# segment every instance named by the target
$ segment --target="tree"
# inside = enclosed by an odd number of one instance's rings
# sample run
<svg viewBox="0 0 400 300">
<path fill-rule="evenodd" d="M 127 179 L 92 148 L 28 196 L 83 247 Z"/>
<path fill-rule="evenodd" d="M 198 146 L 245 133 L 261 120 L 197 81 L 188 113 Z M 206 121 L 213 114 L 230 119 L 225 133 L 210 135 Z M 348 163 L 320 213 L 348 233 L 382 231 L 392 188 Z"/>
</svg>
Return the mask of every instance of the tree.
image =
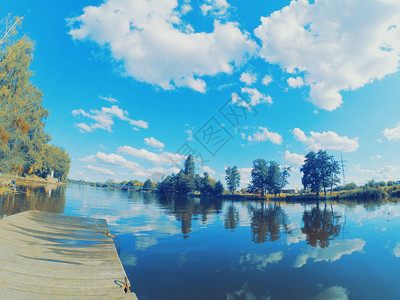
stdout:
<svg viewBox="0 0 400 300">
<path fill-rule="evenodd" d="M 224 191 L 224 189 L 223 185 L 219 179 L 215 184 L 213 191 L 213 193 L 216 197 L 217 196 L 221 195 Z"/>
<path fill-rule="evenodd" d="M 192 155 L 190 153 L 185 161 L 184 167 L 184 171 L 185 175 L 192 177 L 196 176 L 195 175 L 195 172 L 194 159 Z"/>
<path fill-rule="evenodd" d="M 153 188 L 153 184 L 151 180 L 152 179 L 148 179 L 144 182 L 143 189 L 148 190 Z"/>
<path fill-rule="evenodd" d="M 277 194 L 281 193 L 282 189 L 288 184 L 287 178 L 290 176 L 289 172 L 291 167 L 286 167 L 282 169 L 277 162 L 273 161 L 267 162 L 262 159 L 258 159 L 253 162 L 253 168 L 251 172 L 252 181 L 248 189 L 250 192 L 261 191 L 262 196 L 264 196 L 265 191 L 272 193 L 276 196 Z"/>
<path fill-rule="evenodd" d="M 225 178 L 227 185 L 228 191 L 232 193 L 233 192 L 239 187 L 240 181 L 240 175 L 238 170 L 236 166 L 231 167 L 233 168 L 229 167 L 225 170 L 225 174 L 226 174 Z"/>
<path fill-rule="evenodd" d="M 43 147 L 41 154 L 40 155 L 40 159 L 37 163 L 37 170 L 35 174 L 41 177 L 45 178 L 53 173 L 53 177 L 58 179 L 62 182 L 66 182 L 70 167 L 71 160 L 67 152 L 64 149 L 48 144 Z"/>
<path fill-rule="evenodd" d="M 210 178 L 208 173 L 204 171 L 203 176 L 201 179 L 201 186 L 200 193 L 203 195 L 212 195 L 214 191 L 215 181 L 214 179 Z"/>
<path fill-rule="evenodd" d="M 281 166 L 280 168 L 279 164 L 274 161 L 270 161 L 268 166 L 267 183 L 268 191 L 275 194 L 274 195 L 276 198 L 276 195 L 281 193 L 282 189 L 288 184 L 287 178 L 290 176 L 289 171 L 291 170 L 290 167 L 284 167 L 282 171 L 281 170 Z"/>
<path fill-rule="evenodd" d="M 256 159 L 253 163 L 253 167 L 251 173 L 252 180 L 251 183 L 250 190 L 253 192 L 257 190 L 261 191 L 260 192 L 263 197 L 268 188 L 267 182 L 268 172 L 268 167 L 266 161 L 263 159 Z"/>
<path fill-rule="evenodd" d="M 17 17 L 13 20 L 9 17 L 2 21 L 3 27 L 0 31 L 0 171 L 7 173 L 14 173 L 19 175 L 30 174 L 41 174 L 45 177 L 51 167 L 61 181 L 65 181 L 69 171 L 70 160 L 65 151 L 49 145 L 50 136 L 44 132 L 44 121 L 50 113 L 42 105 L 42 93 L 31 81 L 32 73 L 29 68 L 33 58 L 33 42 L 26 37 L 16 38 L 16 30 L 22 19 Z M 57 158 L 53 155 L 61 155 Z"/>
<path fill-rule="evenodd" d="M 334 160 L 333 156 L 328 155 L 326 151 L 319 150 L 316 154 L 314 151 L 309 152 L 305 157 L 305 161 L 303 165 L 300 170 L 303 174 L 302 179 L 302 183 L 305 189 L 309 189 L 316 194 L 318 198 L 320 192 L 322 188 L 326 196 L 326 190 L 329 186 L 332 190 L 333 186 L 340 182 L 338 175 L 340 172 L 340 170 L 338 162 Z"/>
</svg>

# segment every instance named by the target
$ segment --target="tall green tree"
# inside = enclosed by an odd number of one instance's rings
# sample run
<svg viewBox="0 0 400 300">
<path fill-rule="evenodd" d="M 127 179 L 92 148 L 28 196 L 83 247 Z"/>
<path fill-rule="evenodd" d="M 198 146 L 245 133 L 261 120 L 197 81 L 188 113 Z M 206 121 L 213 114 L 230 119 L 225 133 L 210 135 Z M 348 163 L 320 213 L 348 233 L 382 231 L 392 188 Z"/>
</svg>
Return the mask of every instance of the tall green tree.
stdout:
<svg viewBox="0 0 400 300">
<path fill-rule="evenodd" d="M 47 146 L 50 136 L 44 132 L 44 121 L 50 113 L 42 106 L 42 93 L 31 81 L 32 73 L 29 68 L 33 58 L 33 42 L 26 37 L 17 38 L 17 28 L 22 18 L 7 18 L 0 23 L 8 25 L 0 29 L 0 171 L 19 175 L 28 174 L 42 174 L 48 165 L 53 163 L 42 153 L 50 151 L 52 155 L 58 152 L 61 156 L 58 162 L 64 165 L 58 167 L 59 175 L 62 180 L 66 180 L 69 169 L 70 160 L 65 157 L 65 152 L 57 150 Z"/>
<path fill-rule="evenodd" d="M 152 189 L 153 187 L 153 181 L 152 183 L 151 179 L 147 179 L 144 183 L 143 188 L 146 190 Z"/>
<path fill-rule="evenodd" d="M 38 168 L 35 174 L 41 177 L 45 178 L 49 175 L 53 175 L 53 177 L 59 179 L 60 182 L 66 182 L 71 162 L 70 158 L 67 152 L 64 149 L 48 144 L 43 147 L 40 157 L 40 161 L 36 163 L 38 164 Z"/>
<path fill-rule="evenodd" d="M 278 163 L 274 161 L 270 161 L 269 163 L 267 177 L 267 188 L 269 192 L 274 194 L 276 198 L 276 195 L 281 193 L 282 189 L 288 184 L 288 180 L 287 179 L 290 175 L 289 171 L 292 170 L 288 167 L 281 168 Z"/>
<path fill-rule="evenodd" d="M 226 174 L 225 178 L 227 185 L 227 187 L 229 192 L 233 192 L 239 187 L 240 181 L 240 174 L 238 170 L 237 166 L 232 166 L 234 167 L 230 167 L 226 168 L 225 173 Z"/>
<path fill-rule="evenodd" d="M 192 177 L 194 177 L 195 173 L 195 169 L 194 160 L 193 156 L 190 153 L 185 161 L 184 167 L 184 171 L 185 175 Z"/>
<path fill-rule="evenodd" d="M 303 165 L 300 170 L 303 174 L 302 179 L 302 183 L 305 189 L 309 189 L 315 193 L 319 196 L 319 192 L 323 189 L 325 196 L 328 187 L 333 188 L 339 181 L 338 175 L 340 172 L 340 170 L 338 162 L 334 160 L 333 156 L 328 155 L 326 151 L 319 150 L 317 153 L 313 151 L 309 152 L 305 157 L 305 161 Z"/>
<path fill-rule="evenodd" d="M 253 167 L 251 173 L 252 180 L 251 183 L 250 190 L 255 191 L 260 191 L 262 196 L 264 196 L 268 188 L 268 180 L 267 182 L 268 174 L 268 167 L 267 162 L 263 159 L 256 159 L 253 163 Z"/>
</svg>

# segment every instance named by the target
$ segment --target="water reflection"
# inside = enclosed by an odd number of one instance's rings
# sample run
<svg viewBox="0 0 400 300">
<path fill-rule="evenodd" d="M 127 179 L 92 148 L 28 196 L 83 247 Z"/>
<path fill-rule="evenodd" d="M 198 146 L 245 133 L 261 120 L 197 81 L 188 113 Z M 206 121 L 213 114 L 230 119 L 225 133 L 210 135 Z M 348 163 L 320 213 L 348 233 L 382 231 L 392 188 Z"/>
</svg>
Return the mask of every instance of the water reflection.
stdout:
<svg viewBox="0 0 400 300">
<path fill-rule="evenodd" d="M 129 279 L 135 283 L 134 288 L 140 299 L 323 299 L 346 299 L 347 295 L 355 299 L 400 299 L 399 275 L 400 243 L 398 232 L 400 225 L 400 206 L 396 203 L 363 204 L 345 203 L 301 204 L 248 201 L 220 201 L 216 199 L 182 198 L 159 198 L 152 194 L 71 185 L 66 188 L 60 187 L 20 187 L 21 194 L 2 196 L 1 214 L 10 214 L 29 209 L 40 209 L 73 215 L 106 219 L 111 230 L 119 239 L 117 248 Z M 372 279 L 377 284 L 364 284 Z"/>
<path fill-rule="evenodd" d="M 171 198 L 161 195 L 158 199 L 159 203 L 163 209 L 167 210 L 169 214 L 175 216 L 176 220 L 181 223 L 181 231 L 185 238 L 189 237 L 192 229 L 192 220 L 198 220 L 200 216 L 202 224 L 206 224 L 208 219 L 209 215 L 217 214 L 221 213 L 222 207 L 222 201 L 215 201 L 214 199 L 206 198 L 189 198 L 176 196 Z"/>
<path fill-rule="evenodd" d="M 319 247 L 324 248 L 329 246 L 329 241 L 334 239 L 339 236 L 341 229 L 340 221 L 341 215 L 334 212 L 332 205 L 328 210 L 326 202 L 323 209 L 320 209 L 318 202 L 315 208 L 314 206 L 311 210 L 305 210 L 303 214 L 303 219 L 304 225 L 301 230 L 307 237 L 306 239 L 309 244 L 314 247 L 318 245 Z"/>
<path fill-rule="evenodd" d="M 43 185 L 37 186 L 17 186 L 17 193 L 9 194 L 0 196 L 0 216 L 9 215 L 29 210 L 38 210 L 57 213 L 63 213 L 65 206 L 65 192 L 66 188 L 65 186 L 49 185 Z"/>
<path fill-rule="evenodd" d="M 289 233 L 288 220 L 287 216 L 284 211 L 279 205 L 275 204 L 268 204 L 267 207 L 263 201 L 260 208 L 250 205 L 249 210 L 251 214 L 251 222 L 252 240 L 256 243 L 263 243 L 267 241 L 276 241 L 280 238 L 281 230 L 281 226 L 285 234 Z"/>
<path fill-rule="evenodd" d="M 228 208 L 226 214 L 225 213 L 224 225 L 225 229 L 230 229 L 233 231 L 235 230 L 239 223 L 239 213 L 238 209 L 233 205 L 235 204 L 231 204 Z"/>
</svg>

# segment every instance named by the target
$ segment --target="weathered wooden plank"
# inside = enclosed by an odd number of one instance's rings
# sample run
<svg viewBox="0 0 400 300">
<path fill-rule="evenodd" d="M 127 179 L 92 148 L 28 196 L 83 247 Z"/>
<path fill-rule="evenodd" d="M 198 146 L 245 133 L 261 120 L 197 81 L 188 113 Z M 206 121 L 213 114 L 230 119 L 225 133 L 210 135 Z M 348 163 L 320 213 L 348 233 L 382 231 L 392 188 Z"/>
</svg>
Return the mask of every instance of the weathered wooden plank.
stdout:
<svg viewBox="0 0 400 300">
<path fill-rule="evenodd" d="M 115 248 L 112 238 L 107 236 L 108 228 L 105 220 L 66 216 L 52 213 L 36 211 L 29 211 L 9 216 L 0 221 L 0 234 L 1 238 L 0 247 L 0 295 L 6 299 L 76 299 L 80 298 L 99 299 L 137 299 L 135 293 L 125 294 L 122 287 L 126 275 Z"/>
</svg>

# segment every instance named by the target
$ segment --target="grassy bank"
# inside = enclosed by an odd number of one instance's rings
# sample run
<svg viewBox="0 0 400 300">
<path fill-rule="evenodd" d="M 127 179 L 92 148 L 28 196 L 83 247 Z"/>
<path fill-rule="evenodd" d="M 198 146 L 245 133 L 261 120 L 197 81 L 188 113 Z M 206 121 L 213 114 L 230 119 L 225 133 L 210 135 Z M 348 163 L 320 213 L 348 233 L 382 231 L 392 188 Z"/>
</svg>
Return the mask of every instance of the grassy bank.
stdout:
<svg viewBox="0 0 400 300">
<path fill-rule="evenodd" d="M 380 187 L 370 188 L 366 187 L 347 191 L 333 192 L 331 195 L 330 191 L 327 195 L 321 194 L 317 195 L 313 193 L 291 194 L 280 194 L 275 197 L 272 195 L 267 195 L 264 197 L 258 194 L 224 194 L 220 196 L 224 199 L 241 200 L 241 201 L 250 200 L 267 200 L 291 202 L 312 202 L 316 200 L 354 201 L 359 202 L 375 201 L 390 198 L 400 198 L 400 186 L 393 186 L 391 187 Z"/>
</svg>

